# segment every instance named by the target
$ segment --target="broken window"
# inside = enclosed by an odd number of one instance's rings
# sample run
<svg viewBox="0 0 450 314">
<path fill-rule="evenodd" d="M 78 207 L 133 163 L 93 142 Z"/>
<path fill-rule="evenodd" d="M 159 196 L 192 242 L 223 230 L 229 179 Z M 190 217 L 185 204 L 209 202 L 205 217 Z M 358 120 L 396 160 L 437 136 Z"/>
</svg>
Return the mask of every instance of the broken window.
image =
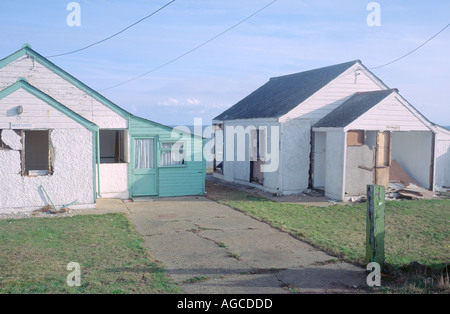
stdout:
<svg viewBox="0 0 450 314">
<path fill-rule="evenodd" d="M 126 130 L 100 130 L 100 163 L 124 163 L 128 162 L 128 149 L 127 142 Z"/>
<path fill-rule="evenodd" d="M 22 175 L 27 176 L 45 176 L 53 173 L 52 165 L 53 155 L 53 149 L 51 143 L 49 130 L 40 130 L 38 131 L 32 130 L 21 131 L 23 144 L 21 157 L 22 159 Z"/>
<path fill-rule="evenodd" d="M 182 142 L 174 142 L 176 143 L 168 142 L 162 142 L 160 148 L 161 153 L 160 160 L 160 165 L 163 166 L 184 165 L 185 163 L 184 152 L 184 143 Z"/>
<path fill-rule="evenodd" d="M 1 137 L 2 131 L 1 129 L 0 131 L 0 149 L 7 149 L 8 147 L 3 141 Z"/>
</svg>

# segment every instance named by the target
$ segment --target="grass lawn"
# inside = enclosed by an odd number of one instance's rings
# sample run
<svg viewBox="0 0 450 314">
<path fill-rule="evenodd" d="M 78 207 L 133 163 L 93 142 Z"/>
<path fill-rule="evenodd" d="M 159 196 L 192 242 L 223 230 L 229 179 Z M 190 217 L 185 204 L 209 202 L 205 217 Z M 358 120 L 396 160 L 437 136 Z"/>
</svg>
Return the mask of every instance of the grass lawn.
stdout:
<svg viewBox="0 0 450 314">
<path fill-rule="evenodd" d="M 150 257 L 143 245 L 143 241 L 124 214 L 108 214 L 53 218 L 38 218 L 0 221 L 0 293 L 178 293 L 179 291 L 175 283 L 171 281 L 163 268 Z M 79 263 L 81 276 L 81 286 L 68 287 L 66 279 L 73 269 L 67 271 L 67 265 L 71 262 Z"/>
<path fill-rule="evenodd" d="M 385 244 L 386 268 L 391 274 L 396 286 L 406 291 L 418 292 L 439 290 L 443 288 L 449 292 L 446 266 L 450 264 L 450 232 L 449 228 L 450 199 L 411 201 L 407 200 L 387 202 L 385 223 L 386 227 Z M 335 205 L 327 207 L 306 206 L 300 204 L 276 202 L 251 194 L 221 186 L 219 190 L 209 183 L 207 190 L 209 198 L 244 212 L 273 226 L 288 232 L 298 238 L 344 260 L 364 266 L 365 260 L 366 212 L 366 204 Z M 440 282 L 442 274 L 444 282 Z"/>
</svg>

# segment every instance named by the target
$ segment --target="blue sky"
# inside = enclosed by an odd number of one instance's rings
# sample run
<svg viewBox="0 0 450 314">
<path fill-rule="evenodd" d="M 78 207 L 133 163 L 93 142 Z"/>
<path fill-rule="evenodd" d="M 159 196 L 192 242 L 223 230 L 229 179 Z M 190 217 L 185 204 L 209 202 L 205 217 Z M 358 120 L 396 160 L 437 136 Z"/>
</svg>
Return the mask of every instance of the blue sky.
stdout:
<svg viewBox="0 0 450 314">
<path fill-rule="evenodd" d="M 368 27 L 367 21 L 369 0 L 310 0 L 279 0 L 249 20 L 188 55 L 146 76 L 115 88 L 107 89 L 151 70 L 185 53 L 236 24 L 273 0 L 177 0 L 162 11 L 108 41 L 74 54 L 49 59 L 129 112 L 168 125 L 192 125 L 195 118 L 202 118 L 204 124 L 209 124 L 214 117 L 265 83 L 270 77 L 288 74 L 357 59 L 370 68 L 385 64 L 413 50 L 450 23 L 450 0 L 423 1 L 409 0 L 379 1 L 381 12 L 381 26 Z M 0 59 L 16 51 L 26 42 L 45 57 L 81 48 L 112 35 L 161 7 L 170 1 L 146 0 L 119 1 L 115 0 L 79 0 L 81 11 L 81 26 L 69 27 L 65 21 L 70 12 L 65 9 L 70 0 L 45 0 L 33 1 L 3 0 L 0 15 Z M 450 27 L 415 53 L 391 65 L 372 71 L 391 88 L 398 88 L 401 94 L 430 120 L 441 125 L 450 125 Z"/>
</svg>

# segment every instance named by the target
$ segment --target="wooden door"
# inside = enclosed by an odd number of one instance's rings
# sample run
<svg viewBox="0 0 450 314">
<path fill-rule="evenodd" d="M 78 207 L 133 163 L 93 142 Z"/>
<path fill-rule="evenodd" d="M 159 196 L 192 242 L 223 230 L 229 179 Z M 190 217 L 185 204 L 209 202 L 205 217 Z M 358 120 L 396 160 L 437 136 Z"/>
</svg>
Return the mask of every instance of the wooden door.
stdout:
<svg viewBox="0 0 450 314">
<path fill-rule="evenodd" d="M 155 138 L 133 138 L 133 143 L 132 152 L 133 156 L 132 161 L 132 196 L 150 196 L 157 195 L 157 182 L 156 159 Z"/>
</svg>

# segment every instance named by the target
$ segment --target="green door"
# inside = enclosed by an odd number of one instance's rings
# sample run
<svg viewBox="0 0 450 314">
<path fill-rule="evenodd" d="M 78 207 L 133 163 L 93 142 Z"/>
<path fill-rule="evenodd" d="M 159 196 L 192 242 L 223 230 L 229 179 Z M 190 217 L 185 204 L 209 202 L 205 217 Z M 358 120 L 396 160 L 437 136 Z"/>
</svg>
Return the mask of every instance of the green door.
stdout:
<svg viewBox="0 0 450 314">
<path fill-rule="evenodd" d="M 132 196 L 150 196 L 158 194 L 157 189 L 156 153 L 155 138 L 144 137 L 132 138 L 132 150 L 133 154 L 132 163 Z"/>
</svg>

